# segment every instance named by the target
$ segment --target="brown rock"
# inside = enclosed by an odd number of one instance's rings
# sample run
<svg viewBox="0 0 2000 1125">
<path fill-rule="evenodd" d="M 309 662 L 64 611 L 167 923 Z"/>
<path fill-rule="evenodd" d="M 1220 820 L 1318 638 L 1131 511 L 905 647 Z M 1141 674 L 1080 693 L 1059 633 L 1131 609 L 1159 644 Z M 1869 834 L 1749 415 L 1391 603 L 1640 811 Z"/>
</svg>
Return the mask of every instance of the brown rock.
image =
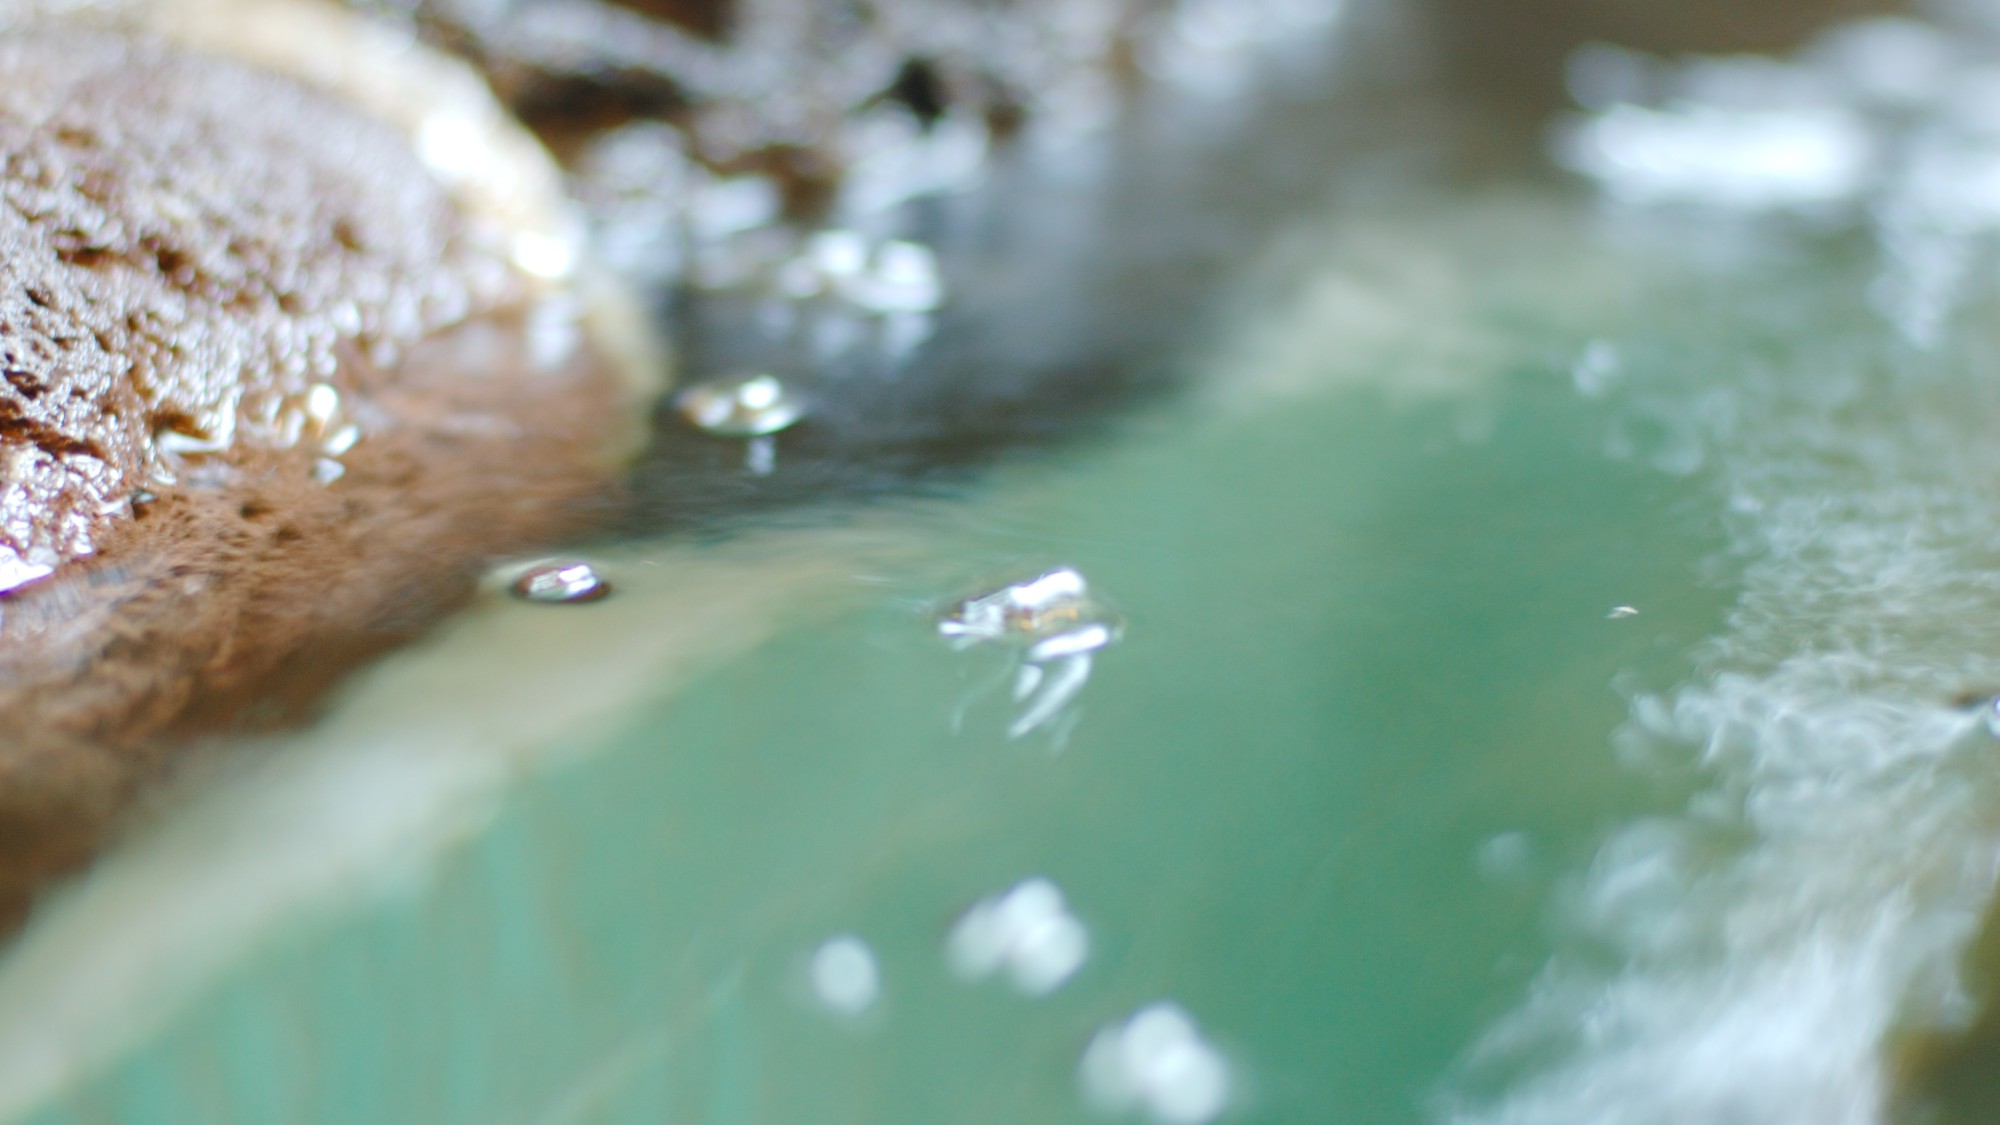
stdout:
<svg viewBox="0 0 2000 1125">
<path fill-rule="evenodd" d="M 625 392 L 608 363 L 581 339 L 566 295 L 524 272 L 433 178 L 400 133 L 290 79 L 114 34 L 38 29 L 0 38 L 0 576 L 0 778 L 0 914 L 17 908 L 47 873 L 85 859 L 122 807 L 197 734 L 293 716 L 354 662 L 406 638 L 470 593 L 475 575 L 495 556 L 530 549 L 587 523 L 605 497 Z"/>
</svg>

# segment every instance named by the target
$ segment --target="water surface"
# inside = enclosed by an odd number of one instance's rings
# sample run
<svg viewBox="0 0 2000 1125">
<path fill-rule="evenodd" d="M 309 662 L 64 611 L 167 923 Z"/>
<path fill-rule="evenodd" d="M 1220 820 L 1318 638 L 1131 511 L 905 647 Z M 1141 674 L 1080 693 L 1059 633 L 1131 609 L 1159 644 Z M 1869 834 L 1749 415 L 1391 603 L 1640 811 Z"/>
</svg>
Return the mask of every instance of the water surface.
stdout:
<svg viewBox="0 0 2000 1125">
<path fill-rule="evenodd" d="M 2000 510 L 1991 292 L 1970 283 L 1950 307 L 1945 341 L 1926 346 L 1879 299 L 1877 246 L 1850 225 L 1606 210 L 1584 185 L 1484 153 L 1477 120 L 1413 97 L 1390 119 L 1364 89 L 1338 159 L 1293 176 L 1295 208 L 1235 234 L 1257 249 L 1210 271 L 1201 302 L 1148 286 L 1048 330 L 1112 342 L 1068 369 L 1069 347 L 1013 382 L 917 384 L 930 403 L 994 412 L 995 444 L 1034 449 L 973 476 L 974 455 L 907 476 L 850 453 L 871 443 L 919 462 L 934 434 L 853 414 L 778 450 L 778 473 L 687 496 L 651 476 L 653 516 L 680 529 L 593 552 L 615 595 L 584 606 L 489 602 L 356 685 L 323 726 L 155 828 L 41 918 L 0 970 L 0 1094 L 16 1119 L 853 1122 L 1143 1120 L 1578 1122 L 1886 1122 L 1905 1044 L 1971 1017 L 1957 965 L 1986 907 L 2000 832 L 1983 699 L 2000 689 Z M 950 645 L 937 624 L 955 601 L 1070 566 L 1120 629 L 1046 723 L 1018 720 L 1075 663 L 1016 644 Z M 1030 402 L 1064 371 L 1098 372 L 1130 408 L 1062 431 Z M 1176 1012 L 1178 1067 L 1107 1074 L 1095 1050 L 1160 1011 Z M 936 358 L 978 370 L 1008 341 L 942 332 Z M 981 955 L 970 919 L 1033 899 L 1032 915 Z M 1036 344 L 1031 268 L 987 292 L 1029 293 L 997 324 Z M 1099 329 L 1123 314 L 1186 322 L 1128 347 Z M 1180 207 L 1228 185 L 1226 161 L 1162 191 Z M 1078 272 L 1076 278 L 1142 276 L 1144 255 Z M 764 508 L 754 521 L 708 521 L 723 500 Z M 688 445 L 654 460 L 684 466 L 728 448 Z M 843 502 L 787 507 L 816 486 Z"/>
</svg>

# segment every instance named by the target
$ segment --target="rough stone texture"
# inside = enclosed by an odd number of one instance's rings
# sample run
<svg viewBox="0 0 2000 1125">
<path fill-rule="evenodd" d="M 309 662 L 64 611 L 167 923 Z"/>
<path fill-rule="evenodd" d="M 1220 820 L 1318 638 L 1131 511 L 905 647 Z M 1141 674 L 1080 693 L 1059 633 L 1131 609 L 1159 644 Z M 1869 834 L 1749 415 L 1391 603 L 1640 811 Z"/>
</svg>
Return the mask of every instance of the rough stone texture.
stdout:
<svg viewBox="0 0 2000 1125">
<path fill-rule="evenodd" d="M 337 378 L 342 347 L 375 359 L 368 371 L 391 365 L 400 347 L 506 298 L 510 277 L 503 264 L 459 243 L 454 213 L 399 138 L 299 87 L 237 67 L 101 36 L 17 32 L 0 45 L 0 308 L 0 456 L 8 470 L 0 503 L 0 570 L 49 567 L 91 552 L 96 537 L 149 475 L 165 481 L 178 473 L 171 449 L 283 449 L 300 440 L 311 384 Z"/>
<path fill-rule="evenodd" d="M 948 110 L 981 116 L 1002 130 L 1029 113 L 1051 109 L 1127 67 L 1130 35 L 1169 0 L 849 0 L 837 3 L 766 0 L 349 0 L 370 10 L 408 12 L 432 40 L 475 61 L 524 116 L 560 147 L 578 134 L 634 117 L 656 117 L 682 127 L 695 154 L 718 168 L 772 171 L 795 183 L 837 178 L 844 152 L 843 131 L 859 112 L 875 104 L 898 102 L 926 121 Z"/>
<path fill-rule="evenodd" d="M 0 40 L 0 566 L 52 570 L 0 597 L 0 917 L 18 910 L 47 874 L 85 860 L 126 804 L 205 732 L 294 717 L 355 662 L 411 636 L 470 594 L 476 574 L 495 556 L 537 547 L 591 519 L 605 493 L 625 389 L 593 351 L 578 345 L 554 298 L 478 240 L 399 135 L 288 79 L 97 33 L 12 31 Z"/>
</svg>

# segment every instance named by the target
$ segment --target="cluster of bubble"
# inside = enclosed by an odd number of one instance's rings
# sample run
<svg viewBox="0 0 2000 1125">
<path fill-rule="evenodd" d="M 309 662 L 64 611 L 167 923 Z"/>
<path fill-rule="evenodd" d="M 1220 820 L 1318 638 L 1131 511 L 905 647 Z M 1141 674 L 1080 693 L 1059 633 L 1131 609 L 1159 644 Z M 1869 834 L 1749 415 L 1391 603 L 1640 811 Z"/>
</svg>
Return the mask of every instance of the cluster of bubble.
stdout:
<svg viewBox="0 0 2000 1125">
<path fill-rule="evenodd" d="M 1553 152 L 1559 162 L 1597 181 L 1608 198 L 1622 205 L 1687 207 L 1746 216 L 1784 215 L 1817 223 L 1861 224 L 1870 231 L 1883 258 L 1871 297 L 1907 341 L 1925 347 L 1937 345 L 1979 261 L 1991 255 L 2000 224 L 2000 53 L 1989 38 L 1909 18 L 1881 18 L 1840 25 L 1787 60 L 1758 57 L 1698 58 L 1673 62 L 1602 44 L 1584 48 L 1569 60 L 1569 89 L 1585 112 L 1559 132 Z"/>
<path fill-rule="evenodd" d="M 805 399 L 768 372 L 722 376 L 697 383 L 676 395 L 675 404 L 690 424 L 715 436 L 746 439 L 746 466 L 753 475 L 767 475 L 775 469 L 776 451 L 774 436 L 802 419 L 806 411 Z"/>
<path fill-rule="evenodd" d="M 913 196 L 960 189 L 984 161 L 984 139 L 941 124 L 918 141 L 854 164 L 832 224 L 811 231 L 788 221 L 778 183 L 760 175 L 718 175 L 687 155 L 680 132 L 654 121 L 611 129 L 592 144 L 578 163 L 579 195 L 588 203 L 607 262 L 619 272 L 650 284 L 683 283 L 703 301 L 751 311 L 761 371 L 722 374 L 682 395 L 681 408 L 695 426 L 721 435 L 749 437 L 746 465 L 753 474 L 768 474 L 775 464 L 775 444 L 763 438 L 798 419 L 801 398 L 783 384 L 807 384 L 837 375 L 855 362 L 890 374 L 932 334 L 935 314 L 948 298 L 937 256 L 925 243 L 880 234 L 894 225 L 888 211 Z M 911 167 L 893 176 L 882 165 L 891 152 L 903 153 Z M 776 386 L 776 408 L 751 402 Z"/>
<path fill-rule="evenodd" d="M 955 603 L 938 621 L 937 632 L 959 649 L 981 646 L 1003 647 L 1018 652 L 1013 695 L 1021 709 L 1007 730 L 1014 739 L 1048 727 L 1064 714 L 1086 685 L 1093 671 L 1095 654 L 1122 637 L 1122 621 L 1111 607 L 1091 595 L 1086 578 L 1072 567 L 1062 567 Z"/>
<path fill-rule="evenodd" d="M 1099 1030 L 1090 1040 L 1083 1055 L 1081 1077 L 1086 1097 L 1102 1113 L 1117 1115 L 1139 1114 L 1163 1125 L 1202 1125 L 1220 1115 L 1230 1104 L 1232 1079 L 1229 1065 L 1223 1053 L 1206 1038 L 1186 1011 L 1168 1000 L 1145 1005 L 1128 1018 Z"/>
<path fill-rule="evenodd" d="M 783 193 L 775 180 L 757 175 L 719 176 L 688 156 L 682 135 L 662 123 L 640 122 L 613 129 L 595 139 L 577 162 L 578 193 L 591 210 L 605 261 L 620 272 L 650 282 L 683 281 L 700 290 L 758 292 L 788 300 L 835 299 L 866 315 L 929 313 L 943 304 L 945 292 L 934 254 L 920 243 L 862 233 L 884 229 L 891 210 L 916 197 L 964 190 L 976 184 L 988 148 L 983 128 L 956 123 L 925 131 L 884 120 L 876 131 L 880 149 L 853 162 L 830 227 L 806 232 L 786 223 Z"/>
<path fill-rule="evenodd" d="M 598 257 L 626 276 L 650 283 L 685 283 L 700 291 L 759 295 L 790 303 L 820 302 L 829 317 L 883 318 L 891 351 L 922 341 L 947 294 L 931 248 L 893 235 L 900 210 L 912 200 L 967 192 L 985 181 L 996 141 L 987 114 L 949 103 L 930 116 L 894 97 L 878 97 L 859 108 L 825 139 L 825 162 L 840 169 L 825 228 L 805 231 L 788 219 L 784 188 L 770 175 L 717 172 L 692 153 L 710 153 L 715 137 L 693 147 L 683 131 L 660 121 L 640 120 L 592 136 L 574 164 L 575 191 L 591 215 Z M 1045 81 L 1017 86 L 1027 101 L 1026 133 L 1032 142 L 1059 142 L 1094 135 L 1113 118 L 1119 98 L 1114 73 L 1095 54 L 1122 40 L 1147 76 L 1171 88 L 1227 98 L 1258 73 L 1260 59 L 1280 49 L 1300 46 L 1336 22 L 1344 0 L 1176 0 L 1142 6 L 1136 18 L 1114 4 L 1052 6 L 1036 37 L 1049 56 Z"/>
<path fill-rule="evenodd" d="M 947 940 L 947 964 L 963 980 L 978 981 L 1003 973 L 1020 992 L 1032 996 L 1045 996 L 1057 990 L 1081 968 L 1089 956 L 1089 930 L 1070 912 L 1060 889 L 1045 877 L 1026 880 L 1003 893 L 977 902 L 955 921 Z"/>
<path fill-rule="evenodd" d="M 358 443 L 363 435 L 359 425 L 347 419 L 341 392 L 329 383 L 317 382 L 308 385 L 302 393 L 272 399 L 267 403 L 269 416 L 259 428 L 273 447 L 283 449 L 306 448 L 314 455 L 309 472 L 318 483 L 331 484 L 345 475 L 346 466 L 340 459 Z M 177 420 L 154 433 L 153 454 L 147 470 L 148 483 L 160 486 L 174 485 L 205 456 L 228 450 L 237 439 L 239 424 L 236 399 L 205 421 Z"/>
<path fill-rule="evenodd" d="M 1210 1042 L 1183 1008 L 1170 1001 L 1156 1001 L 1100 1028 L 1088 1042 L 1079 1061 L 1078 1078 L 1087 1102 L 1106 1116 L 1139 1116 L 1162 1125 L 1204 1125 L 1228 1110 L 1233 1097 L 1231 1069 L 1225 1055 Z M 1004 974 L 1022 994 L 1038 998 L 1050 995 L 1070 980 L 1089 958 L 1089 931 L 1071 912 L 1060 888 L 1045 877 L 1034 877 L 973 904 L 953 923 L 945 942 L 946 963 L 955 976 L 972 983 Z M 882 996 L 882 971 L 874 950 L 858 935 L 843 932 L 819 942 L 806 961 L 806 974 L 812 997 L 829 1013 L 846 1021 L 857 1020 L 874 1010 Z"/>
<path fill-rule="evenodd" d="M 1036 692 L 1045 664 L 1059 667 L 1045 691 L 1027 706 L 1009 731 L 1016 736 L 1046 724 L 1067 705 L 1088 678 L 1090 655 L 1118 638 L 1120 626 L 1110 610 L 1091 596 L 1086 579 L 1072 567 L 1061 567 L 956 602 L 938 619 L 938 632 L 959 646 L 995 645 L 1020 654 L 1017 701 Z M 1204 1125 L 1226 1112 L 1235 1096 L 1229 1062 L 1178 1004 L 1158 1000 L 1099 1028 L 1082 1052 L 1077 1074 L 1085 1099 L 1103 1115 L 1138 1117 L 1163 1125 Z M 944 961 L 952 975 L 969 984 L 1002 978 L 1024 997 L 1046 998 L 1070 983 L 1092 957 L 1092 935 L 1055 881 L 1037 874 L 975 901 L 955 917 L 944 938 Z M 825 1011 L 853 1022 L 874 1010 L 882 995 L 882 971 L 872 947 L 855 934 L 839 934 L 823 940 L 806 959 L 806 977 L 811 995 Z"/>
</svg>

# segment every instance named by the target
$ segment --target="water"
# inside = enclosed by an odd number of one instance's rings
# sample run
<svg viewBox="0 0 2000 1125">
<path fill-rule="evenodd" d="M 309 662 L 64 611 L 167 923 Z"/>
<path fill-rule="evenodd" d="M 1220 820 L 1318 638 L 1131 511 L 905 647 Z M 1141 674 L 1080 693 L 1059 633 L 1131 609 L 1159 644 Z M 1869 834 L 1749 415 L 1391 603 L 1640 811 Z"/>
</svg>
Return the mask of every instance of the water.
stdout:
<svg viewBox="0 0 2000 1125">
<path fill-rule="evenodd" d="M 937 623 L 937 633 L 958 649 L 986 646 L 1019 650 L 1011 695 L 1021 709 L 1007 727 L 1010 737 L 1022 737 L 1073 716 L 1072 703 L 1088 683 L 1098 653 L 1120 638 L 1124 627 L 1117 613 L 1091 594 L 1086 578 L 1072 568 L 1064 567 L 956 602 Z"/>
<path fill-rule="evenodd" d="M 747 534 L 709 546 L 662 544 L 595 561 L 619 589 L 617 627 L 495 602 L 438 642 L 433 680 L 386 666 L 312 746 L 312 783 L 271 776 L 276 793 L 397 792 L 421 804 L 426 777 L 455 828 L 437 837 L 421 807 L 387 850 L 406 874 L 321 924 L 282 910 L 267 941 L 226 961 L 195 1001 L 161 1005 L 167 1025 L 66 1104 L 150 1107 L 140 1119 L 169 1120 L 226 1095 L 184 1082 L 221 1043 L 258 1090 L 308 1089 L 325 1119 L 1099 1120 L 1083 1069 L 1092 1037 L 1168 1000 L 1199 1032 L 1127 1093 L 1141 1118 L 1202 1121 L 1219 1082 L 1231 1115 L 1281 1121 L 1337 1110 L 1367 1121 L 1417 1120 L 1460 1054 L 1524 991 L 1548 951 L 1540 926 L 1552 877 L 1589 856 L 1610 824 L 1672 804 L 1607 752 L 1627 707 L 1610 685 L 1635 667 L 1667 680 L 1695 639 L 1718 628 L 1729 595 L 1691 580 L 1720 542 L 1695 512 L 1698 486 L 1599 449 L 1611 412 L 1571 388 L 1568 329 L 1546 324 L 1463 339 L 1457 385 L 1417 394 L 1395 384 L 1400 348 L 1430 345 L 1463 305 L 1415 323 L 1423 333 L 1325 351 L 1327 370 L 1268 380 L 1255 334 L 1215 362 L 1213 393 L 1137 418 L 1118 440 L 1010 471 L 959 499 L 852 516 L 852 526 Z M 1100 658 L 1066 732 L 1009 737 L 1014 701 L 982 684 L 1012 671 L 1015 652 L 979 647 L 955 654 L 935 630 L 936 610 L 992 574 L 1033 575 L 1060 557 L 1116 601 L 1130 628 Z M 953 968 L 953 931 L 970 909 L 1039 875 L 1088 936 L 1088 954 L 1059 987 L 989 987 Z M 871 950 L 880 990 L 864 1007 L 843 968 L 827 1011 L 822 952 L 831 933 Z M 755 650 L 662 670 L 663 631 L 709 646 L 724 626 Z M 618 705 L 572 732 L 562 712 L 581 692 L 623 675 Z M 28 940 L 37 982 L 59 978 L 69 941 L 58 920 Z M 1494 880 L 1481 850 L 1508 831 L 1534 842 L 1520 875 Z M 306 850 L 341 871 L 291 876 L 288 886 L 352 886 L 340 841 Z M 414 725 L 420 733 L 356 777 L 355 747 Z M 471 716 L 436 704 L 470 676 L 493 696 Z M 199 850 L 171 880 L 236 881 Z M 1308 286 L 1293 312 L 1316 324 L 1326 299 Z M 448 750 L 475 719 L 486 753 Z M 1620 603 L 1646 607 L 1638 619 L 1606 620 Z M 437 1056 L 404 1035 L 459 1045 Z M 515 728 L 550 708 L 540 736 Z M 123 956 L 94 949 L 94 973 Z M 312 1042 L 357 1043 L 326 1057 Z"/>
<path fill-rule="evenodd" d="M 36 1121 L 933 1121 L 1872 1122 L 1915 1121 L 1980 1008 L 1979 974 L 1960 971 L 1988 909 L 2000 848 L 2000 782 L 1985 702 L 1999 689 L 1999 355 L 1990 287 L 1967 272 L 1922 334 L 1876 283 L 1897 270 L 1876 226 L 1605 207 L 1587 184 L 1445 160 L 1466 138 L 1437 123 L 1347 151 L 1317 199 L 1230 269 L 1218 305 L 1155 361 L 1175 373 L 1113 423 L 916 495 L 780 510 L 706 534 L 647 537 L 590 554 L 616 598 L 574 613 L 489 596 L 440 635 L 357 682 L 318 727 L 189 799 L 46 912 L 0 966 L 0 1118 Z M 813 416 L 757 495 L 771 502 L 813 458 Z M 1978 1121 L 1991 1095 L 1975 1081 L 1945 1108 Z"/>
</svg>

